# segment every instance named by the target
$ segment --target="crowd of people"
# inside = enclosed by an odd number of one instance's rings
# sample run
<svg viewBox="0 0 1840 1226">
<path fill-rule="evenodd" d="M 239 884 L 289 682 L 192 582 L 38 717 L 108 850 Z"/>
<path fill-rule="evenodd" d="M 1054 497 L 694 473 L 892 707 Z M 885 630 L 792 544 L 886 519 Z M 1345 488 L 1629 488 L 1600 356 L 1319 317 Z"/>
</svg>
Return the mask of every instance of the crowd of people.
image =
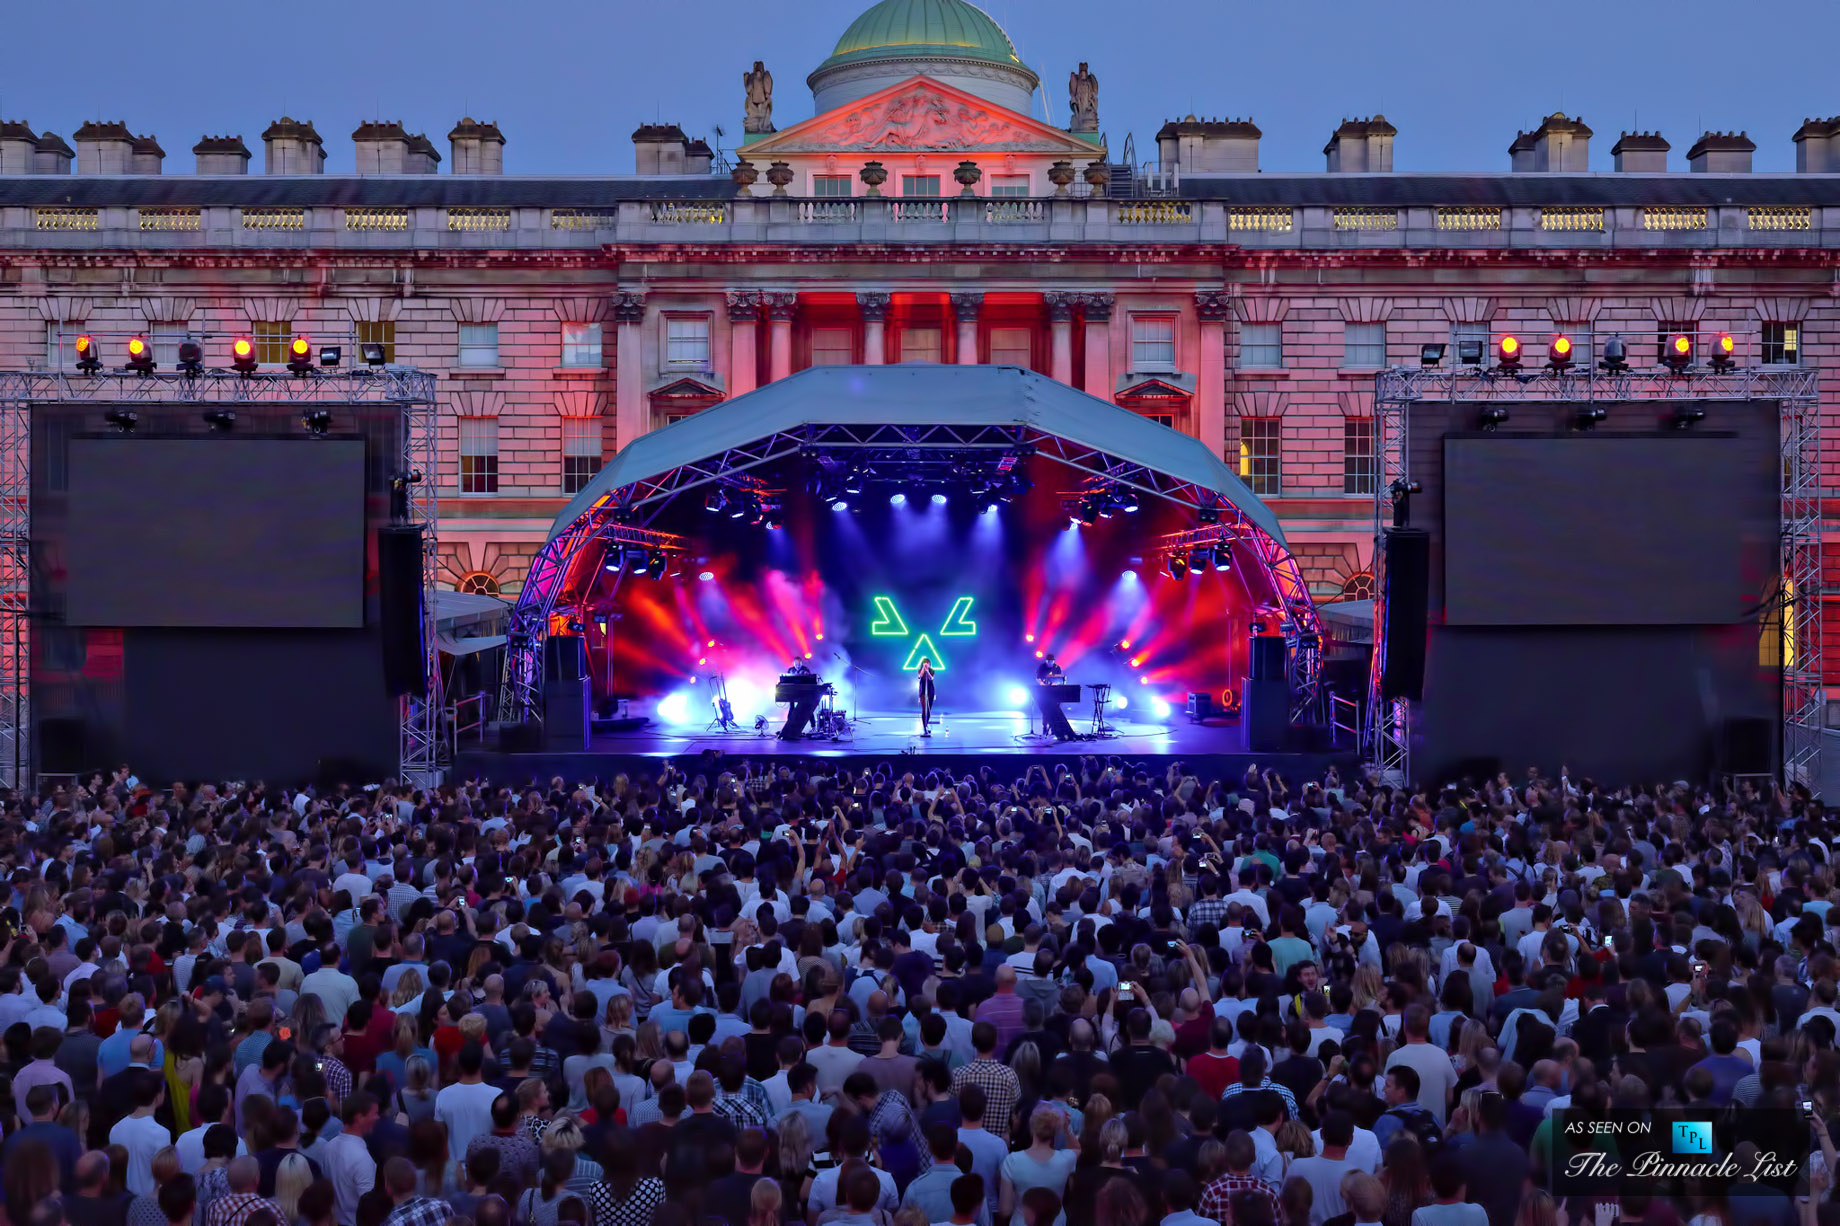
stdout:
<svg viewBox="0 0 1840 1226">
<path fill-rule="evenodd" d="M 0 918 L 0 1182 L 6 1226 L 1449 1226 L 1827 1225 L 1834 1154 L 1825 1121 L 1840 1104 L 1833 826 L 1809 794 L 1730 784 L 1612 789 L 1562 771 L 1405 789 L 1329 773 L 1309 783 L 1254 769 L 1229 779 L 1089 757 L 1015 776 L 997 760 L 961 778 L 890 764 L 695 762 L 604 780 L 299 789 L 250 784 L 149 786 L 126 769 L 0 797 L 0 864 L 11 884 Z M 1661 1179 L 1582 1194 L 1554 1178 L 1575 1148 L 1557 1119 L 1611 1120 L 1676 1105 L 1713 1108 L 1729 1121 L 1797 1111 L 1809 1153 L 1792 1185 Z M 1757 1156 L 1740 1122 L 1733 1157 Z M 1588 1144 L 1614 1155 L 1607 1127 Z"/>
</svg>

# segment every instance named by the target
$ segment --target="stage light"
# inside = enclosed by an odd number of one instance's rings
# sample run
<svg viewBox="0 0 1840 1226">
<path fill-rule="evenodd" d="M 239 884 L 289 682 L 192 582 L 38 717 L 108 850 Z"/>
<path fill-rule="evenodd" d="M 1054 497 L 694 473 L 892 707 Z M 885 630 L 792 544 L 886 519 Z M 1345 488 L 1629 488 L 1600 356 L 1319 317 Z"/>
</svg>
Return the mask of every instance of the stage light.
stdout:
<svg viewBox="0 0 1840 1226">
<path fill-rule="evenodd" d="M 1129 662 L 1132 668 L 1141 668 L 1143 661 L 1142 657 L 1132 657 Z"/>
<path fill-rule="evenodd" d="M 1029 696 L 1027 691 L 1023 686 L 1016 685 L 1010 687 L 1007 694 L 1009 704 L 1019 708 L 1026 708 L 1029 704 Z"/>
<path fill-rule="evenodd" d="M 1421 368 L 1428 369 L 1436 368 L 1441 365 L 1446 349 L 1446 345 L 1442 343 L 1427 343 L 1421 345 Z"/>
<path fill-rule="evenodd" d="M 1141 507 L 1141 503 L 1138 493 L 1127 486 L 1120 494 L 1118 504 L 1120 509 L 1129 514 L 1137 513 Z"/>
<path fill-rule="evenodd" d="M 699 657 L 697 661 L 698 666 L 703 666 L 707 664 L 707 657 Z"/>
<path fill-rule="evenodd" d="M 750 505 L 753 501 L 752 496 L 745 495 L 730 500 L 727 509 L 727 516 L 732 519 L 742 519 L 750 516 Z"/>
<path fill-rule="evenodd" d="M 1129 650 L 1132 644 L 1130 640 L 1126 639 L 1119 642 L 1120 649 Z"/>
<path fill-rule="evenodd" d="M 890 495 L 889 500 L 890 505 L 897 506 L 905 505 L 907 501 L 905 493 L 899 492 Z"/>
<path fill-rule="evenodd" d="M 768 530 L 777 530 L 783 528 L 784 518 L 782 510 L 777 507 L 772 507 L 763 511 L 762 522 Z"/>
<path fill-rule="evenodd" d="M 1208 547 L 1199 547 L 1191 550 L 1188 556 L 1188 564 L 1190 572 L 1197 575 L 1207 570 L 1212 562 L 1212 549 Z"/>
<path fill-rule="evenodd" d="M 1705 410 L 1696 403 L 1686 403 L 1676 406 L 1673 410 L 1671 416 L 1671 425 L 1676 429 L 1685 430 L 1705 418 Z"/>
<path fill-rule="evenodd" d="M 1663 348 L 1663 362 L 1672 371 L 1677 374 L 1683 373 L 1693 362 L 1693 341 L 1690 335 L 1683 333 L 1671 335 Z"/>
<path fill-rule="evenodd" d="M 1044 659 L 1045 653 L 1041 650 L 1037 650 L 1034 654 L 1036 659 Z"/>
<path fill-rule="evenodd" d="M 716 641 L 713 639 L 709 639 L 706 643 L 706 647 L 712 648 L 716 645 Z"/>
<path fill-rule="evenodd" d="M 648 558 L 645 572 L 647 577 L 653 580 L 659 580 L 665 577 L 668 565 L 668 556 L 661 551 L 655 551 Z"/>
<path fill-rule="evenodd" d="M 322 407 L 313 407 L 304 411 L 301 418 L 303 425 L 314 437 L 323 437 L 332 426 L 333 416 L 330 410 Z"/>
<path fill-rule="evenodd" d="M 674 726 L 682 726 L 692 721 L 690 695 L 680 690 L 667 695 L 659 701 L 655 709 L 657 716 L 663 724 Z"/>
<path fill-rule="evenodd" d="M 1150 679 L 1147 674 L 1139 676 L 1139 685 L 1149 685 Z"/>
<path fill-rule="evenodd" d="M 367 342 L 360 345 L 361 357 L 368 367 L 377 368 L 386 365 L 386 351 L 383 343 Z"/>
<path fill-rule="evenodd" d="M 247 376 L 255 373 L 258 365 L 253 342 L 250 338 L 239 336 L 232 341 L 232 367 L 237 373 Z"/>
<path fill-rule="evenodd" d="M 146 339 L 140 336 L 133 336 L 126 344 L 127 361 L 124 370 L 143 376 L 153 373 L 156 368 L 151 349 Z"/>
<path fill-rule="evenodd" d="M 76 368 L 80 373 L 91 375 L 99 373 L 101 364 L 93 338 L 87 334 L 81 334 L 75 338 L 74 346 L 77 357 Z"/>
<path fill-rule="evenodd" d="M 1152 705 L 1152 712 L 1157 719 L 1168 719 L 1172 713 L 1173 709 L 1170 703 L 1162 699 L 1155 699 Z"/>
<path fill-rule="evenodd" d="M 1120 693 L 1113 700 L 1113 705 L 1116 709 L 1121 710 L 1128 708 L 1128 698 Z"/>
<path fill-rule="evenodd" d="M 1198 522 L 1203 525 L 1211 525 L 1219 522 L 1220 514 L 1218 506 L 1211 504 L 1198 508 Z"/>
<path fill-rule="evenodd" d="M 1478 339 L 1471 339 L 1457 341 L 1457 360 L 1460 365 L 1467 366 L 1480 366 L 1483 359 L 1483 342 Z"/>
<path fill-rule="evenodd" d="M 313 370 L 311 341 L 306 336 L 295 336 L 290 343 L 288 351 L 287 367 L 295 376 L 305 376 Z"/>
<path fill-rule="evenodd" d="M 939 492 L 931 494 L 931 501 L 933 505 L 945 505 L 948 501 L 948 497 L 945 493 Z"/>
<path fill-rule="evenodd" d="M 1588 431 L 1607 418 L 1608 414 L 1606 409 L 1593 404 L 1586 404 L 1575 410 L 1572 421 L 1573 429 L 1581 431 Z"/>
<path fill-rule="evenodd" d="M 848 500 L 840 497 L 836 499 L 830 504 L 833 511 L 838 512 L 848 511 L 850 505 Z"/>
<path fill-rule="evenodd" d="M 1078 509 L 1078 521 L 1083 526 L 1095 526 L 1101 510 L 1099 500 L 1095 497 L 1089 495 L 1080 501 Z"/>
<path fill-rule="evenodd" d="M 1574 346 L 1570 338 L 1563 335 L 1553 337 L 1549 344 L 1548 367 L 1556 372 L 1562 372 L 1570 368 L 1574 359 Z"/>
<path fill-rule="evenodd" d="M 1486 431 L 1493 431 L 1500 425 L 1508 421 L 1510 416 L 1509 411 L 1505 406 L 1493 404 L 1483 406 L 1480 415 L 1481 428 Z"/>
<path fill-rule="evenodd" d="M 226 433 L 232 430 L 236 421 L 236 414 L 233 410 L 225 408 L 215 408 L 206 411 L 202 416 L 211 432 Z"/>
<path fill-rule="evenodd" d="M 1233 561 L 1230 547 L 1223 544 L 1215 548 L 1214 555 L 1214 569 L 1218 572 L 1230 571 L 1233 565 Z"/>
<path fill-rule="evenodd" d="M 1500 337 L 1496 345 L 1496 354 L 1497 368 L 1503 372 L 1512 373 L 1518 371 L 1521 363 L 1522 349 L 1521 343 L 1517 336 L 1510 334 Z"/>
<path fill-rule="evenodd" d="M 866 474 L 860 469 L 852 469 L 845 477 L 843 483 L 843 489 L 845 493 L 854 495 L 863 493 L 866 482 Z"/>
<path fill-rule="evenodd" d="M 342 358 L 342 349 L 337 346 L 321 346 L 318 352 L 319 365 L 323 368 L 335 368 L 339 366 Z"/>
<path fill-rule="evenodd" d="M 702 582 L 708 582 L 713 581 L 715 577 L 712 571 L 703 571 L 698 574 L 698 580 Z"/>
<path fill-rule="evenodd" d="M 816 633 L 814 637 L 816 641 L 823 642 L 825 637 L 824 634 L 820 633 Z"/>
<path fill-rule="evenodd" d="M 1605 341 L 1602 348 L 1602 357 L 1599 363 L 1600 369 L 1608 373 L 1615 374 L 1626 373 L 1628 367 L 1625 342 L 1618 336 L 1612 336 Z"/>
<path fill-rule="evenodd" d="M 724 491 L 720 486 L 706 494 L 704 502 L 704 508 L 706 512 L 714 513 L 722 511 L 726 505 L 726 496 Z"/>
<path fill-rule="evenodd" d="M 1714 339 L 1709 364 L 1713 370 L 1721 373 L 1728 372 L 1734 368 L 1735 340 L 1730 332 L 1720 332 Z"/>
<path fill-rule="evenodd" d="M 1025 642 L 1032 643 L 1035 641 L 1035 636 L 1031 633 L 1025 635 Z"/>
<path fill-rule="evenodd" d="M 123 407 L 117 407 L 109 410 L 105 415 L 105 420 L 108 424 L 119 432 L 125 434 L 132 432 L 138 424 L 138 415 L 134 410 Z"/>
<path fill-rule="evenodd" d="M 1171 554 L 1168 560 L 1167 567 L 1168 573 L 1173 579 L 1184 580 L 1189 574 L 1189 563 L 1186 557 L 1180 554 Z"/>
<path fill-rule="evenodd" d="M 187 377 L 195 377 L 202 374 L 204 368 L 202 344 L 194 340 L 187 339 L 179 345 L 178 352 L 177 369 Z"/>
</svg>

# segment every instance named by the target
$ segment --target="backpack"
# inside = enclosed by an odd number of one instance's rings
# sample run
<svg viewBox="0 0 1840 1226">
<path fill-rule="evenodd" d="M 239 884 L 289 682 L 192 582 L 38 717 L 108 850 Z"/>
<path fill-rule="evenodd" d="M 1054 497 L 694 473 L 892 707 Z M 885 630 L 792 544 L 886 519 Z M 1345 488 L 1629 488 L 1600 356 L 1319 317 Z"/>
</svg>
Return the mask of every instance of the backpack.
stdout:
<svg viewBox="0 0 1840 1226">
<path fill-rule="evenodd" d="M 1388 1108 L 1385 1114 L 1399 1120 L 1404 1130 L 1412 1134 L 1419 1142 L 1424 1157 L 1427 1162 L 1442 1150 L 1444 1142 L 1444 1136 L 1433 1115 L 1427 1110 L 1413 1103 Z"/>
</svg>

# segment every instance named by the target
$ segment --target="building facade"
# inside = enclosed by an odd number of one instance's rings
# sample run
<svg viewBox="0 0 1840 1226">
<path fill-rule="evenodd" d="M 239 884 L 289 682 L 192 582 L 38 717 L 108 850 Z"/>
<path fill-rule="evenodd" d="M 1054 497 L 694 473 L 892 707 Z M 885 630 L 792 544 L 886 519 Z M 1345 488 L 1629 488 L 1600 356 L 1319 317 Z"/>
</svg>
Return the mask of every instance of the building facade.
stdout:
<svg viewBox="0 0 1840 1226">
<path fill-rule="evenodd" d="M 79 330 L 107 339 L 145 333 L 165 368 L 185 335 L 251 334 L 263 362 L 279 364 L 289 336 L 381 345 L 388 360 L 436 371 L 441 389 L 440 543 L 445 581 L 462 590 L 514 594 L 555 513 L 620 446 L 648 430 L 814 364 L 922 362 L 1023 365 L 1204 439 L 1275 508 L 1318 599 L 1371 595 L 1373 374 L 1387 365 L 1419 363 L 1421 346 L 1521 337 L 1536 362 L 1554 333 L 1570 335 L 1584 364 L 1617 335 L 1638 367 L 1657 363 L 1662 336 L 1732 331 L 1743 361 L 1820 367 L 1827 406 L 1840 394 L 1840 119 L 1811 120 L 1795 133 L 1796 173 L 1755 175 L 1745 134 L 1704 133 L 1675 172 L 1659 134 L 1622 133 L 1612 174 L 1588 173 L 1589 127 L 1558 114 L 1513 137 L 1505 172 L 1427 175 L 1393 168 L 1395 129 L 1380 116 L 1344 122 L 1329 136 L 1320 173 L 1262 172 L 1259 128 L 1249 120 L 1173 119 L 1156 135 L 1156 160 L 1136 166 L 1100 138 L 1098 81 L 1084 63 L 1068 74 L 1065 127 L 1029 115 L 1039 79 L 990 18 L 964 0 L 882 0 L 862 14 L 810 76 L 811 118 L 777 124 L 771 73 L 759 62 L 742 74 L 743 144 L 721 155 L 673 124 L 635 130 L 635 174 L 557 178 L 505 176 L 503 133 L 468 117 L 448 134 L 448 154 L 398 124 L 366 123 L 352 133 L 359 175 L 325 175 L 324 142 L 312 123 L 283 117 L 263 133 L 263 174 L 240 136 L 206 137 L 195 145 L 196 174 L 164 175 L 161 145 L 119 123 L 87 123 L 67 142 L 18 122 L 0 123 L 0 368 L 70 364 Z M 1840 454 L 1824 452 L 1824 487 Z"/>
</svg>

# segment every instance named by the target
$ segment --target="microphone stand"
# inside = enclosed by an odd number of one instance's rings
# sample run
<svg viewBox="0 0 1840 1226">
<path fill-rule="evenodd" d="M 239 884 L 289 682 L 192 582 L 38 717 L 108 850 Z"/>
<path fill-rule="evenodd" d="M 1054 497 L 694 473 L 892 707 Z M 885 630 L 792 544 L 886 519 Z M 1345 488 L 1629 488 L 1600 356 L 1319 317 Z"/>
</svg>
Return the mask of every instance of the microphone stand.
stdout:
<svg viewBox="0 0 1840 1226">
<path fill-rule="evenodd" d="M 844 665 L 847 674 L 855 673 L 865 677 L 873 677 L 871 673 L 855 664 L 841 653 L 833 650 L 833 658 Z M 851 720 L 852 724 L 860 722 L 875 722 L 872 720 L 864 720 L 858 715 L 859 701 L 857 690 L 853 685 L 851 699 Z"/>
</svg>

